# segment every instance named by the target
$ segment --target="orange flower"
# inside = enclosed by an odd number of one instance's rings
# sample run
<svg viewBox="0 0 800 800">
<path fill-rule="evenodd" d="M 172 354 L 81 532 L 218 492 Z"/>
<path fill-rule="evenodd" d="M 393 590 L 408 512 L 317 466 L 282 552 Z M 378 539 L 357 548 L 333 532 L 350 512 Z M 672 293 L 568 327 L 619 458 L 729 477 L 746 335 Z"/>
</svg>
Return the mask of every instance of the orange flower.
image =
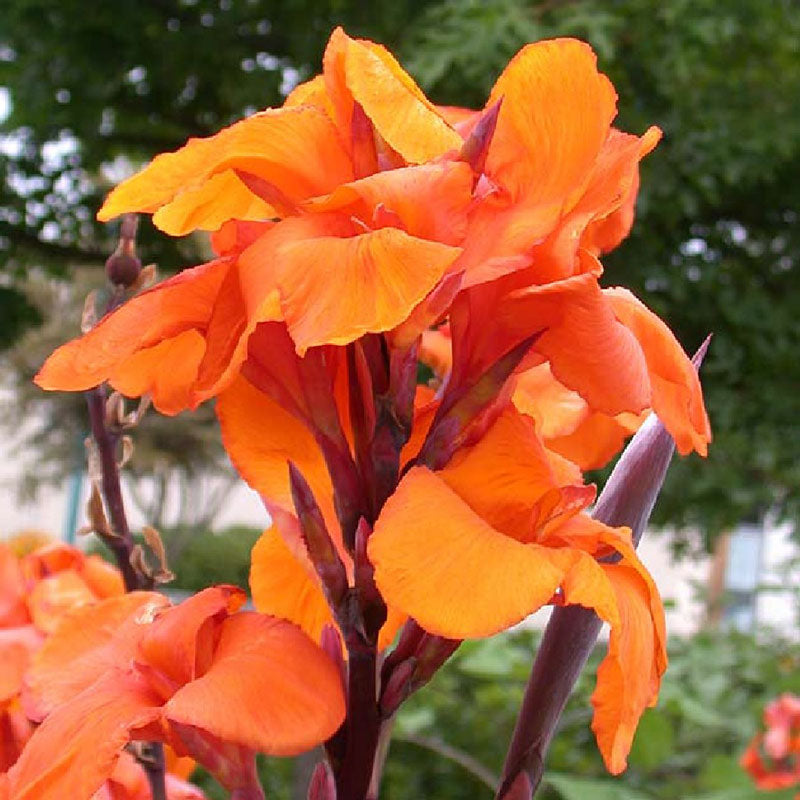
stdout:
<svg viewBox="0 0 800 800">
<path fill-rule="evenodd" d="M 45 640 L 45 635 L 51 633 L 67 613 L 77 607 L 93 603 L 102 598 L 123 593 L 122 582 L 118 572 L 97 556 L 86 556 L 75 548 L 58 543 L 43 546 L 19 558 L 6 545 L 0 544 L 0 667 L 0 771 L 5 771 L 16 761 L 33 731 L 33 726 L 20 705 L 20 696 L 24 677 L 33 657 Z"/>
<path fill-rule="evenodd" d="M 800 761 L 797 757 L 800 753 L 800 697 L 785 693 L 765 707 L 763 716 L 766 732 L 758 734 L 752 739 L 740 761 L 743 768 L 750 773 L 758 788 L 768 790 L 783 789 L 800 785 Z"/>
<path fill-rule="evenodd" d="M 246 599 L 240 589 L 225 586 L 208 589 L 173 608 L 165 597 L 154 593 L 129 593 L 74 612 L 40 650 L 28 675 L 25 702 L 29 715 L 44 719 L 8 775 L 11 799 L 89 797 L 112 774 L 125 744 L 135 740 L 166 741 L 180 754 L 189 754 L 211 771 L 240 799 L 261 797 L 253 761 L 256 750 L 282 756 L 302 752 L 327 738 L 337 729 L 345 713 L 341 680 L 331 661 L 293 625 L 251 612 L 236 612 Z"/>
<path fill-rule="evenodd" d="M 582 485 L 577 467 L 542 448 L 531 420 L 508 406 L 477 444 L 461 449 L 444 469 L 434 472 L 419 465 L 408 472 L 382 511 L 368 546 L 377 585 L 388 603 L 407 613 L 429 632 L 455 639 L 492 635 L 520 621 L 546 603 L 575 604 L 591 608 L 612 627 L 608 654 L 598 672 L 593 729 L 610 772 L 622 772 L 638 720 L 645 707 L 654 704 L 666 660 L 663 609 L 655 586 L 636 555 L 628 529 L 612 529 L 580 512 L 594 499 L 594 488 Z M 597 561 L 613 554 L 620 556 L 618 564 Z"/>
<path fill-rule="evenodd" d="M 228 384 L 246 355 L 246 341 L 259 323 L 284 319 L 299 354 L 316 345 L 349 343 L 365 333 L 387 331 L 399 326 L 439 283 L 460 254 L 472 197 L 473 172 L 465 162 L 422 163 L 461 146 L 462 141 L 383 47 L 349 38 L 338 29 L 332 36 L 324 59 L 324 75 L 296 90 L 283 108 L 254 115 L 205 140 L 192 140 L 176 153 L 159 156 L 143 171 L 113 190 L 99 216 L 107 220 L 125 211 L 154 212 L 154 223 L 176 236 L 198 228 L 221 231 L 214 237 L 221 258 L 182 274 L 133 299 L 82 338 L 63 347 L 49 359 L 36 379 L 43 388 L 81 390 L 107 380 L 126 395 L 152 392 L 156 407 L 168 414 L 196 405 Z M 330 281 L 330 264 L 337 265 L 336 281 Z"/>
</svg>

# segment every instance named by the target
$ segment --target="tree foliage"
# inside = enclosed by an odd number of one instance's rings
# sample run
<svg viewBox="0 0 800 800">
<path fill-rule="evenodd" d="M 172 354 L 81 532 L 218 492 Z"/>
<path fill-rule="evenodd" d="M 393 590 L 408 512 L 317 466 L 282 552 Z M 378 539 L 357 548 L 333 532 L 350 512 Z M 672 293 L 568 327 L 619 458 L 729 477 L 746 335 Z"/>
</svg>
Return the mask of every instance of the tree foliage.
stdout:
<svg viewBox="0 0 800 800">
<path fill-rule="evenodd" d="M 799 413 L 800 350 L 797 210 L 800 206 L 800 64 L 795 51 L 800 32 L 800 7 L 792 0 L 615 0 L 470 0 L 353 2 L 190 0 L 98 4 L 89 15 L 78 0 L 8 0 L 0 13 L 0 85 L 8 86 L 11 103 L 0 148 L 3 181 L 0 241 L 4 277 L 0 285 L 0 345 L 37 320 L 36 305 L 26 299 L 15 276 L 34 265 L 64 275 L 74 263 L 100 263 L 111 240 L 92 220 L 101 195 L 122 172 L 193 135 L 206 135 L 245 112 L 278 103 L 292 83 L 317 70 L 326 34 L 337 23 L 399 49 L 402 59 L 437 102 L 481 105 L 502 64 L 526 41 L 553 35 L 576 35 L 591 42 L 620 93 L 620 127 L 637 133 L 656 123 L 665 131 L 664 141 L 644 164 L 639 218 L 629 241 L 606 261 L 606 283 L 630 285 L 673 326 L 687 350 L 695 348 L 709 331 L 716 336 L 703 373 L 716 440 L 707 463 L 695 458 L 676 463 L 657 513 L 662 521 L 698 525 L 706 537 L 772 507 L 793 520 L 800 518 Z M 165 269 L 178 269 L 199 257 L 203 244 L 194 238 L 172 242 L 144 224 L 142 250 Z"/>
</svg>

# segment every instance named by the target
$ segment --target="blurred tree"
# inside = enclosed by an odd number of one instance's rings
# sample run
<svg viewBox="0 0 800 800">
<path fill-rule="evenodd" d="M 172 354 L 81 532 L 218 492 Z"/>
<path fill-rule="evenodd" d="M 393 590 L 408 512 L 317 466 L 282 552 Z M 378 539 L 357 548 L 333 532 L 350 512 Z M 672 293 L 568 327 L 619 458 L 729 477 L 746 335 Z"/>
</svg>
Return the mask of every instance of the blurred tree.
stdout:
<svg viewBox="0 0 800 800">
<path fill-rule="evenodd" d="M 0 346 L 37 319 L 35 305 L 23 299 L 16 277 L 33 264 L 64 275 L 71 264 L 101 261 L 108 247 L 108 237 L 92 220 L 102 192 L 135 165 L 193 135 L 208 134 L 243 113 L 278 102 L 292 84 L 317 69 L 327 33 L 337 23 L 392 46 L 436 101 L 478 106 L 509 56 L 527 41 L 554 35 L 576 35 L 591 42 L 620 93 L 620 127 L 639 133 L 652 122 L 664 128 L 665 140 L 644 165 L 639 219 L 629 242 L 606 259 L 607 284 L 627 284 L 666 317 L 690 351 L 712 330 L 716 338 L 703 373 L 716 437 L 708 463 L 689 458 L 674 466 L 658 515 L 676 525 L 697 523 L 709 539 L 721 529 L 773 507 L 786 517 L 800 519 L 799 478 L 800 344 L 797 212 L 800 207 L 800 70 L 800 6 L 793 0 L 615 0 L 377 0 L 368 4 L 347 0 L 247 0 L 162 0 L 95 4 L 90 15 L 80 0 L 5 0 L 0 11 L 0 86 L 6 86 L 9 110 L 0 141 L 0 167 L 4 175 L 0 219 Z M 202 244 L 192 237 L 175 242 L 143 225 L 142 250 L 165 269 L 179 268 L 197 258 Z"/>
</svg>

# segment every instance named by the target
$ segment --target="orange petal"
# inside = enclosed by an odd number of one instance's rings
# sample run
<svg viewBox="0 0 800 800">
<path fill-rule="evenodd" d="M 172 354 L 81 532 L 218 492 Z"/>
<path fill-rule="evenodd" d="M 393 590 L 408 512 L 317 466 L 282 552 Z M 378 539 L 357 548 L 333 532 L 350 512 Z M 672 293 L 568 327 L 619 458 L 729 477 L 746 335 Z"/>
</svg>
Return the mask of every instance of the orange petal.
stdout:
<svg viewBox="0 0 800 800">
<path fill-rule="evenodd" d="M 694 449 L 704 457 L 707 453 L 707 445 L 711 438 L 710 425 L 705 411 L 700 383 L 695 369 L 667 325 L 625 288 L 604 289 L 604 294 L 610 301 L 615 315 L 625 326 L 631 330 L 641 346 L 647 363 L 652 389 L 651 406 L 674 439 L 679 452 L 684 455 Z"/>
<path fill-rule="evenodd" d="M 175 686 L 180 686 L 200 676 L 207 665 L 214 637 L 214 631 L 206 623 L 214 618 L 220 622 L 228 615 L 243 605 L 246 599 L 244 591 L 237 587 L 224 585 L 211 587 L 191 596 L 178 605 L 163 611 L 146 629 L 139 641 L 136 661 L 143 663 Z"/>
<path fill-rule="evenodd" d="M 113 388 L 128 397 L 138 397 L 150 392 L 154 407 L 163 414 L 172 416 L 194 406 L 193 387 L 206 346 L 203 336 L 195 329 L 184 331 L 149 348 L 143 348 L 109 371 L 108 379 Z"/>
<path fill-rule="evenodd" d="M 27 624 L 31 619 L 24 599 L 25 595 L 24 580 L 19 560 L 6 545 L 0 543 L 0 627 L 8 627 Z"/>
<path fill-rule="evenodd" d="M 337 105 L 338 118 L 349 121 L 352 108 L 341 98 L 345 91 L 360 105 L 382 138 L 409 163 L 420 163 L 434 159 L 449 151 L 460 148 L 463 140 L 449 125 L 408 74 L 385 48 L 370 41 L 351 39 L 340 28 L 332 34 L 325 56 L 325 73 L 329 92 Z M 342 87 L 342 77 L 346 86 Z"/>
<path fill-rule="evenodd" d="M 268 110 L 236 123 L 208 138 L 191 140 L 178 151 L 157 156 L 144 170 L 122 183 L 112 191 L 97 217 L 103 222 L 126 212 L 138 211 L 152 213 L 172 201 L 181 191 L 198 189 L 216 174 L 236 169 L 255 175 L 273 184 L 290 199 L 299 200 L 328 192 L 339 184 L 353 179 L 352 169 L 332 123 L 325 113 L 310 106 Z M 235 218 L 242 206 L 240 192 L 235 192 L 228 207 L 224 195 L 215 201 L 214 213 L 219 218 Z M 170 212 L 166 212 L 169 222 L 174 223 Z M 201 191 L 195 198 L 204 197 Z"/>
<path fill-rule="evenodd" d="M 486 163 L 486 173 L 510 192 L 514 200 L 525 199 L 551 211 L 555 218 L 564 209 L 569 210 L 583 189 L 616 113 L 616 95 L 609 80 L 597 71 L 595 55 L 587 44 L 571 39 L 557 39 L 527 45 L 513 58 L 496 83 L 488 100 L 487 108 L 504 98 Z"/>
<path fill-rule="evenodd" d="M 623 414 L 612 416 L 592 411 L 580 395 L 559 383 L 552 374 L 548 363 L 544 363 L 517 375 L 513 398 L 515 407 L 532 418 L 548 449 L 558 453 L 585 470 L 600 468 L 619 451 L 627 437 L 636 431 L 644 419 L 644 415 Z"/>
<path fill-rule="evenodd" d="M 68 569 L 42 579 L 34 587 L 28 597 L 28 605 L 34 624 L 45 633 L 53 633 L 66 612 L 84 605 L 94 604 L 96 598 L 90 588 L 75 570 Z"/>
<path fill-rule="evenodd" d="M 44 640 L 43 635 L 32 625 L 25 625 L 17 627 L 0 629 L 0 709 L 17 696 L 22 686 L 22 678 L 29 666 L 32 656 L 39 648 Z"/>
<path fill-rule="evenodd" d="M 130 739 L 132 730 L 156 720 L 160 715 L 159 701 L 142 681 L 127 673 L 113 670 L 76 697 L 58 707 L 34 733 L 17 762 L 8 773 L 10 797 L 16 800 L 59 800 L 90 797 L 111 774 L 118 756 Z"/>
<path fill-rule="evenodd" d="M 212 248 L 217 255 L 221 256 L 237 254 L 254 242 L 261 235 L 276 224 L 272 221 L 253 222 L 255 221 L 244 222 L 237 220 L 228 220 L 219 229 L 211 233 L 210 240 Z"/>
<path fill-rule="evenodd" d="M 618 191 L 612 203 L 603 214 L 598 214 L 586 228 L 581 239 L 581 245 L 597 255 L 608 252 L 616 247 L 628 234 L 633 223 L 635 203 L 639 186 L 639 177 L 638 162 L 653 149 L 661 138 L 661 130 L 651 126 L 638 141 L 638 146 L 633 163 L 623 164 L 619 174 Z M 612 129 L 608 144 L 622 145 L 621 137 L 629 139 L 628 135 Z M 605 159 L 602 153 L 598 165 L 598 170 Z"/>
<path fill-rule="evenodd" d="M 221 427 L 223 443 L 236 469 L 249 485 L 270 502 L 288 510 L 293 509 L 288 473 L 288 461 L 295 463 L 310 485 L 329 526 L 335 518 L 332 496 L 333 489 L 321 452 L 309 430 L 273 400 L 242 377 L 237 377 L 230 387 L 220 394 L 216 408 Z"/>
<path fill-rule="evenodd" d="M 254 546 L 251 557 L 250 584 L 254 604 L 260 612 L 284 619 L 294 623 L 316 642 L 320 641 L 322 629 L 327 624 L 334 624 L 332 615 L 306 553 L 292 551 L 274 522 L 272 527 L 264 532 Z M 288 515 L 281 515 L 281 529 L 286 530 L 293 524 Z M 298 529 L 293 537 L 297 545 L 301 543 Z M 296 518 L 293 523 L 297 526 Z"/>
<path fill-rule="evenodd" d="M 547 447 L 578 465 L 583 470 L 590 470 L 602 468 L 621 450 L 626 439 L 638 430 L 646 415 L 620 414 L 614 417 L 592 411 L 572 433 L 546 440 Z"/>
<path fill-rule="evenodd" d="M 35 657 L 26 677 L 26 684 L 23 700 L 26 711 L 32 719 L 40 720 L 59 705 L 72 699 L 114 667 L 124 668 L 134 656 L 139 639 L 147 629 L 140 621 L 148 618 L 158 610 L 169 606 L 169 601 L 160 594 L 148 592 L 134 592 L 116 597 L 73 611 L 64 617 L 56 632 L 50 636 Z"/>
<path fill-rule="evenodd" d="M 220 259 L 182 272 L 130 300 L 117 310 L 106 317 L 87 334 L 60 347 L 49 357 L 35 379 L 36 384 L 45 389 L 71 391 L 85 390 L 99 384 L 138 350 L 148 348 L 190 329 L 197 328 L 203 330 L 209 319 L 221 284 L 233 262 L 229 259 Z"/>
<path fill-rule="evenodd" d="M 612 249 L 627 235 L 633 220 L 633 213 L 638 185 L 638 165 L 640 160 L 656 146 L 661 134 L 658 128 L 652 127 L 640 138 L 612 129 L 598 156 L 587 185 L 579 200 L 544 243 L 534 249 L 532 254 L 535 259 L 554 261 L 558 266 L 557 272 L 560 277 L 571 274 L 579 246 L 587 247 L 596 254 Z"/>
<path fill-rule="evenodd" d="M 593 608 L 611 627 L 608 652 L 598 670 L 597 686 L 591 700 L 595 708 L 592 727 L 608 770 L 615 775 L 623 771 L 638 721 L 645 708 L 656 703 L 661 674 L 666 666 L 663 636 L 663 612 L 654 587 L 646 582 L 639 571 L 626 564 L 602 565 L 587 560 L 582 563 L 589 574 L 580 574 L 576 569 L 564 586 L 565 602 Z"/>
<path fill-rule="evenodd" d="M 28 719 L 17 703 L 8 704 L 0 710 L 0 800 L 9 800 L 9 790 L 6 772 L 18 759 L 25 745 L 33 734 L 34 726 Z"/>
<path fill-rule="evenodd" d="M 516 378 L 513 399 L 515 407 L 535 421 L 537 431 L 545 440 L 573 433 L 590 412 L 585 401 L 575 392 L 569 389 L 555 379 L 548 363 L 543 363 L 521 373 Z"/>
<path fill-rule="evenodd" d="M 165 714 L 169 720 L 206 730 L 226 741 L 274 755 L 293 755 L 307 750 L 325 740 L 335 732 L 344 718 L 345 705 L 341 679 L 332 661 L 304 634 L 291 624 L 252 612 L 241 612 L 224 621 L 210 668 L 202 677 L 186 685 L 165 706 Z M 236 714 L 219 714 L 221 708 L 236 708 Z"/>
<path fill-rule="evenodd" d="M 384 507 L 369 541 L 369 556 L 375 567 L 375 581 L 388 604 L 405 612 L 429 632 L 455 639 L 488 636 L 510 627 L 550 601 L 576 551 L 563 551 L 523 544 L 493 529 L 435 474 L 422 467 L 416 467 L 409 471 Z"/>
<path fill-rule="evenodd" d="M 510 332 L 526 320 L 533 320 L 547 328 L 533 346 L 533 350 L 548 360 L 553 374 L 559 382 L 580 394 L 592 409 L 613 415 L 623 412 L 638 413 L 650 405 L 650 383 L 644 355 L 637 339 L 615 316 L 616 310 L 600 290 L 595 277 L 589 273 L 517 292 L 503 306 L 498 326 L 501 330 L 495 341 L 502 341 L 506 335 L 504 329 Z"/>
<path fill-rule="evenodd" d="M 297 85 L 287 96 L 283 104 L 283 108 L 304 105 L 314 106 L 328 113 L 331 109 L 331 105 L 330 100 L 327 94 L 324 75 L 318 75 L 313 78 Z"/>
<path fill-rule="evenodd" d="M 552 501 L 560 508 L 562 500 L 550 458 L 535 431 L 533 420 L 508 406 L 476 444 L 460 449 L 438 476 L 469 505 L 472 510 L 494 529 L 523 542 L 535 540 L 538 533 L 533 509 L 544 495 L 555 490 Z M 579 486 L 570 486 L 582 496 L 582 508 L 594 499 L 594 488 L 580 486 L 581 480 L 579 472 L 575 469 L 572 477 Z"/>
<path fill-rule="evenodd" d="M 40 547 L 26 555 L 21 562 L 23 572 L 28 580 L 37 580 L 67 569 L 81 569 L 85 559 L 84 554 L 78 549 L 63 542 L 54 542 Z"/>
<path fill-rule="evenodd" d="M 117 568 L 98 555 L 88 555 L 85 560 L 80 570 L 81 577 L 98 598 L 104 598 L 121 595 L 125 593 L 124 583 L 121 574 Z"/>
<path fill-rule="evenodd" d="M 159 229 L 172 236 L 182 236 L 195 230 L 214 231 L 228 220 L 253 221 L 267 220 L 278 215 L 273 207 L 251 192 L 231 169 L 214 175 L 197 188 L 182 191 L 170 202 L 160 207 L 153 215 L 153 222 Z"/>
<path fill-rule="evenodd" d="M 381 214 L 393 213 L 405 231 L 412 236 L 451 245 L 459 245 L 463 240 L 467 227 L 467 212 L 472 202 L 472 189 L 473 175 L 469 166 L 461 162 L 446 162 L 398 169 L 377 173 L 357 181 L 338 187 L 331 195 L 309 201 L 305 207 L 313 211 L 346 211 L 371 227 L 379 227 Z"/>
<path fill-rule="evenodd" d="M 347 344 L 365 333 L 387 331 L 401 323 L 436 284 L 461 252 L 458 248 L 412 237 L 400 230 L 392 227 L 352 236 L 333 215 L 315 215 L 314 219 L 294 218 L 284 220 L 246 251 L 241 258 L 243 268 L 263 269 L 265 263 L 275 270 L 285 320 L 300 355 L 309 347 L 325 344 Z M 335 280 L 331 280 L 331 265 L 336 265 Z M 267 288 L 273 278 L 267 278 Z"/>
</svg>

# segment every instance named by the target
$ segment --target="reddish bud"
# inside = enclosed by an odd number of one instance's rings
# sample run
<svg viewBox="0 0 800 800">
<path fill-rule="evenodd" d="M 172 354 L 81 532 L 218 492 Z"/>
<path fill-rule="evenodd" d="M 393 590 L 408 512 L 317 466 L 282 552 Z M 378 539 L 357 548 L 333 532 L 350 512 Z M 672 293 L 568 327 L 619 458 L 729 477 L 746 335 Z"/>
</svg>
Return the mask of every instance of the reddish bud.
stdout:
<svg viewBox="0 0 800 800">
<path fill-rule="evenodd" d="M 403 702 L 412 692 L 412 679 L 417 667 L 417 660 L 412 657 L 397 665 L 390 675 L 382 690 L 379 704 L 381 715 L 385 720 L 391 717 Z"/>
<path fill-rule="evenodd" d="M 461 645 L 462 640 L 450 639 L 428 633 L 423 639 L 416 652 L 417 666 L 414 672 L 411 688 L 412 692 L 417 690 L 429 682 L 437 671 Z"/>
<path fill-rule="evenodd" d="M 105 262 L 106 275 L 109 281 L 116 286 L 130 287 L 136 282 L 141 271 L 141 262 L 135 253 L 135 243 L 133 239 L 121 239 L 114 253 Z"/>
<path fill-rule="evenodd" d="M 337 795 L 334 777 L 331 769 L 327 762 L 323 761 L 318 763 L 314 769 L 308 791 L 307 800 L 336 800 Z"/>
<path fill-rule="evenodd" d="M 495 130 L 503 98 L 501 98 L 488 109 L 487 109 L 466 140 L 459 155 L 459 159 L 469 164 L 477 175 L 483 173 L 488 152 Z"/>
<path fill-rule="evenodd" d="M 289 461 L 289 472 L 290 484 L 293 501 L 298 517 L 302 534 L 311 561 L 320 579 L 324 593 L 332 609 L 336 609 L 342 601 L 348 589 L 348 581 L 346 571 L 328 531 L 321 512 L 310 487 L 300 471 L 293 463 Z"/>
<path fill-rule="evenodd" d="M 365 637 L 369 641 L 376 642 L 378 633 L 385 622 L 387 617 L 387 607 L 374 582 L 374 569 L 367 556 L 367 543 L 372 531 L 366 520 L 362 518 L 357 526 L 356 533 L 354 555 L 354 579 Z"/>
<path fill-rule="evenodd" d="M 493 419 L 481 418 L 495 406 L 506 382 L 543 331 L 538 331 L 525 339 L 492 364 L 475 382 L 466 387 L 449 384 L 416 462 L 435 470 L 441 469 L 450 459 L 457 449 L 466 443 L 476 424 L 489 425 Z"/>
</svg>

